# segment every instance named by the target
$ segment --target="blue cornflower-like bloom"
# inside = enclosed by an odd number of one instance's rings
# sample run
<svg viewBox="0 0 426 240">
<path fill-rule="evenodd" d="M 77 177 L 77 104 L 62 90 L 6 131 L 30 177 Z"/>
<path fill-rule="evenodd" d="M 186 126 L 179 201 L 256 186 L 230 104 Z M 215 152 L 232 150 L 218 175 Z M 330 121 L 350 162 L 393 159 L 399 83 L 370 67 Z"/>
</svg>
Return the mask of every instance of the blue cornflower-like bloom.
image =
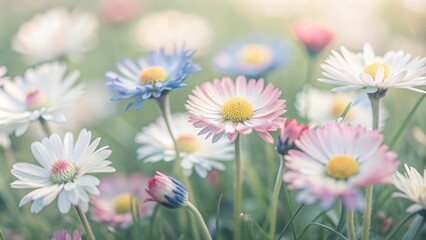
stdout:
<svg viewBox="0 0 426 240">
<path fill-rule="evenodd" d="M 268 40 L 255 38 L 250 40 L 234 42 L 227 47 L 217 52 L 214 57 L 213 61 L 215 66 L 218 70 L 227 74 L 238 75 L 244 75 L 250 78 L 258 78 L 263 77 L 270 71 L 280 67 L 285 67 L 290 61 L 290 48 L 287 44 L 280 40 Z"/>
<path fill-rule="evenodd" d="M 106 86 L 119 92 L 111 98 L 112 101 L 130 98 L 134 98 L 132 102 L 127 105 L 126 110 L 128 110 L 134 103 L 136 110 L 140 109 L 142 104 L 146 99 L 153 98 L 158 98 L 167 92 L 171 90 L 184 87 L 186 84 L 182 82 L 187 79 L 189 75 L 200 70 L 199 65 L 191 63 L 191 58 L 194 51 L 188 51 L 183 48 L 168 55 L 163 49 L 156 52 L 152 52 L 146 57 L 141 58 L 135 63 L 128 59 L 126 59 L 116 65 L 120 73 L 119 75 L 113 72 L 107 72 L 106 77 L 108 81 Z"/>
</svg>

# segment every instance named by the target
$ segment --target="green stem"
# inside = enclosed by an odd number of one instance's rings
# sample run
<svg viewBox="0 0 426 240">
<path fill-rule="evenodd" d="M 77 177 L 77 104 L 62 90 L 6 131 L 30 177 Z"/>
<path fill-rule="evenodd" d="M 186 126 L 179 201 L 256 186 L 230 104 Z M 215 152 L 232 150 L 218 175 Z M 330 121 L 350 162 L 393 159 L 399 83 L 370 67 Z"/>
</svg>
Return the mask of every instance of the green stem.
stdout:
<svg viewBox="0 0 426 240">
<path fill-rule="evenodd" d="M 395 144 L 404 130 L 410 120 L 414 114 L 417 110 L 421 103 L 424 99 L 426 96 L 426 94 L 422 94 L 422 95 L 419 99 L 415 104 L 409 113 L 404 120 L 397 132 L 393 138 L 391 143 L 389 144 L 389 148 L 392 149 Z"/>
<path fill-rule="evenodd" d="M 212 240 L 211 236 L 210 235 L 209 231 L 203 219 L 203 218 L 198 210 L 191 202 L 187 202 L 186 207 L 187 207 L 193 212 L 201 226 L 204 237 L 203 239 Z"/>
<path fill-rule="evenodd" d="M 311 222 L 313 223 L 308 224 L 306 228 L 307 229 L 311 226 L 315 225 L 318 226 L 319 226 L 328 230 L 332 232 L 333 232 L 341 238 L 344 239 L 348 240 L 347 239 L 344 235 L 340 234 L 342 233 L 337 232 L 332 228 L 323 224 L 315 222 Z M 303 233 L 296 239 L 303 239 L 302 237 L 303 235 L 306 231 L 301 232 Z"/>
<path fill-rule="evenodd" d="M 369 232 L 371 223 L 371 219 L 373 200 L 373 185 L 368 185 L 366 188 L 366 202 L 365 206 L 363 223 L 362 234 L 362 240 L 368 240 L 369 238 Z M 372 130 L 378 130 L 379 132 L 379 118 L 380 104 L 381 96 L 377 97 L 377 95 L 373 93 L 374 94 L 368 94 L 372 109 Z"/>
<path fill-rule="evenodd" d="M 285 166 L 283 156 L 280 155 L 280 163 L 278 172 L 275 183 L 273 195 L 272 200 L 271 210 L 270 215 L 271 213 L 270 220 L 270 224 L 269 239 L 273 239 L 275 238 L 276 230 L 276 224 L 277 208 L 279 196 L 280 191 L 283 180 L 283 176 L 285 171 Z"/>
<path fill-rule="evenodd" d="M 418 238 L 422 231 L 424 226 L 426 223 L 426 218 L 424 217 L 422 217 L 422 220 L 417 229 L 412 239 L 413 240 L 420 239 Z"/>
<path fill-rule="evenodd" d="M 242 172 L 241 155 L 240 136 L 237 136 L 236 140 L 235 141 L 235 157 L 236 155 L 235 164 L 235 188 L 234 209 L 234 239 L 236 240 L 240 240 L 241 238 L 240 225 L 240 221 L 239 217 L 241 210 L 242 187 Z"/>
<path fill-rule="evenodd" d="M 385 238 L 385 240 L 389 240 L 394 238 L 393 237 L 406 222 L 418 213 L 416 212 L 414 212 L 409 215 L 405 216 L 399 223 Z"/>
<path fill-rule="evenodd" d="M 148 235 L 149 238 L 147 239 L 155 239 L 154 234 L 153 236 L 154 232 L 155 220 L 156 220 L 160 207 L 159 203 L 158 205 L 157 203 L 154 209 L 154 211 L 150 219 L 150 221 L 149 226 L 150 224 Z"/>
<path fill-rule="evenodd" d="M 281 238 L 284 234 L 286 229 L 287 229 L 289 225 L 292 225 L 293 227 L 293 236 L 295 240 L 296 238 L 296 233 L 294 229 L 293 222 L 295 218 L 301 210 L 305 205 L 306 204 L 303 204 L 298 207 L 300 208 L 298 208 L 293 216 L 292 217 L 290 212 L 290 214 L 291 218 L 287 224 L 285 226 L 281 232 L 278 238 L 278 239 L 282 239 Z"/>
<path fill-rule="evenodd" d="M 52 133 L 50 129 L 46 120 L 45 119 L 40 117 L 39 120 L 39 121 L 44 132 L 47 137 L 49 137 Z"/>
<path fill-rule="evenodd" d="M 343 202 L 341 202 L 341 211 L 339 221 L 336 227 L 336 231 L 339 232 L 341 232 L 345 224 L 346 215 L 346 210 L 343 204 Z M 334 233 L 331 233 L 328 238 L 329 240 L 334 239 L 335 235 Z"/>
<path fill-rule="evenodd" d="M 93 232 L 89 223 L 85 215 L 79 207 L 80 206 L 76 206 L 78 205 L 74 206 L 80 220 L 82 224 L 86 234 L 88 240 L 95 240 L 95 238 Z"/>
<path fill-rule="evenodd" d="M 349 240 L 355 240 L 355 234 L 354 217 L 354 211 L 352 210 L 348 212 L 347 217 L 347 224 L 348 228 Z"/>
<path fill-rule="evenodd" d="M 173 169 L 174 174 L 180 179 L 186 188 L 188 193 L 189 197 L 194 204 L 196 204 L 196 202 L 191 184 L 188 177 L 184 175 L 180 167 L 181 163 L 180 153 L 177 142 L 172 130 L 171 125 L 171 112 L 170 107 L 169 94 L 165 93 L 160 98 L 156 98 L 159 109 L 162 116 L 164 120 L 169 134 L 173 142 L 174 148 L 176 155 L 176 157 Z M 198 239 L 199 233 L 195 227 L 195 223 L 196 219 L 192 216 L 190 216 L 191 225 L 193 226 L 192 229 L 195 238 Z"/>
</svg>

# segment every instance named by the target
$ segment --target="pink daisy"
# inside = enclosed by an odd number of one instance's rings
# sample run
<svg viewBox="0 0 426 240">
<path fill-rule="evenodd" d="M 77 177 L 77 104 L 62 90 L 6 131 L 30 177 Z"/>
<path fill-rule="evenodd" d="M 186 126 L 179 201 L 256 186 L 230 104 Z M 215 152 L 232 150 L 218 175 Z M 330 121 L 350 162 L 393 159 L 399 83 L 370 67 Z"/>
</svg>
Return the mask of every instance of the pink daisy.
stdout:
<svg viewBox="0 0 426 240">
<path fill-rule="evenodd" d="M 310 55 L 314 56 L 321 52 L 322 50 L 334 40 L 334 32 L 330 29 L 318 23 L 304 20 L 306 21 L 300 21 L 296 22 L 291 25 L 291 29 L 295 37 L 303 44 Z"/>
<path fill-rule="evenodd" d="M 145 190 L 148 184 L 148 178 L 140 174 L 135 174 L 128 176 L 122 174 L 109 177 L 103 178 L 99 184 L 100 195 L 92 197 L 92 204 L 91 213 L 93 221 L 106 222 L 115 227 L 127 228 L 132 224 L 133 220 L 131 212 L 132 208 L 139 206 L 139 214 L 141 217 L 146 216 L 151 214 L 154 206 L 154 204 L 149 202 L 142 202 L 149 197 Z"/>
<path fill-rule="evenodd" d="M 189 96 L 186 106 L 190 116 L 190 122 L 197 128 L 201 128 L 200 135 L 207 134 L 207 138 L 213 135 L 213 142 L 217 141 L 226 133 L 230 141 L 234 141 L 239 134 L 250 134 L 254 129 L 267 143 L 273 143 L 273 139 L 269 133 L 271 131 L 275 131 L 280 127 L 283 119 L 279 116 L 286 112 L 285 105 L 285 100 L 278 99 L 282 92 L 269 83 L 265 88 L 263 79 L 256 80 L 254 79 L 247 80 L 244 76 L 238 76 L 235 82 L 228 77 L 220 79 L 216 79 L 212 82 L 207 82 L 198 87 L 193 90 L 193 95 Z"/>
<path fill-rule="evenodd" d="M 284 176 L 284 181 L 289 183 L 289 188 L 301 190 L 297 196 L 298 201 L 303 203 L 310 204 L 317 201 L 321 202 L 322 207 L 326 209 L 332 206 L 337 198 L 341 198 L 346 209 L 358 209 L 363 208 L 363 197 L 359 189 L 367 185 L 385 183 L 389 183 L 392 179 L 392 174 L 398 167 L 397 155 L 392 151 L 390 151 L 386 145 L 382 145 L 383 137 L 376 131 L 369 131 L 360 125 L 354 126 L 347 124 L 330 123 L 323 127 L 307 131 L 295 143 L 300 150 L 290 150 L 288 155 L 285 157 L 289 171 Z"/>
</svg>

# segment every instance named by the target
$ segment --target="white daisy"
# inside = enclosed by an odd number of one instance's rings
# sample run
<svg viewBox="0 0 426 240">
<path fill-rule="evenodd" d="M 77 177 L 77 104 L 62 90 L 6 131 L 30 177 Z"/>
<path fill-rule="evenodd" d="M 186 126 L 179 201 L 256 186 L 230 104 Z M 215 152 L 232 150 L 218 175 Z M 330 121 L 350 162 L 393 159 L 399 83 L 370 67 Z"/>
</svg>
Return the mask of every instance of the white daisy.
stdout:
<svg viewBox="0 0 426 240">
<path fill-rule="evenodd" d="M 110 166 L 111 162 L 107 159 L 111 153 L 107 146 L 96 150 L 100 141 L 100 137 L 91 142 L 91 132 L 84 129 L 82 129 L 75 143 L 72 134 L 68 132 L 62 141 L 58 135 L 54 134 L 47 138 L 42 139 L 41 142 L 35 142 L 31 144 L 31 149 L 34 156 L 41 166 L 29 163 L 16 163 L 11 171 L 19 180 L 14 181 L 11 185 L 12 188 L 37 188 L 23 197 L 19 204 L 21 206 L 33 200 L 31 208 L 31 213 L 38 213 L 58 197 L 58 208 L 61 213 L 67 213 L 72 205 L 80 207 L 85 213 L 88 209 L 89 205 L 89 195 L 98 195 L 99 191 L 96 186 L 100 183 L 99 179 L 93 176 L 85 175 L 90 173 L 111 172 L 115 172 L 114 168 Z"/>
<path fill-rule="evenodd" d="M 31 62 L 38 62 L 54 60 L 64 57 L 74 57 L 93 48 L 97 35 L 98 22 L 95 16 L 91 14 L 78 11 L 69 12 L 65 9 L 61 8 L 57 8 L 51 10 L 44 14 L 33 17 L 30 21 L 23 24 L 14 38 L 12 44 L 13 49 L 26 57 Z"/>
<path fill-rule="evenodd" d="M 30 123 L 41 118 L 47 121 L 51 121 L 59 123 L 65 121 L 65 117 L 59 110 L 70 105 L 80 98 L 83 93 L 83 89 L 81 85 L 73 86 L 79 76 L 79 71 L 74 71 L 66 76 L 66 65 L 59 63 L 45 64 L 33 69 L 28 69 L 23 77 L 15 77 L 13 81 L 7 81 L 3 83 L 3 88 L 0 89 L 0 130 L 8 132 L 14 131 L 17 136 L 22 135 L 27 129 Z"/>
<path fill-rule="evenodd" d="M 348 104 L 352 102 L 351 107 L 344 120 L 344 122 L 355 125 L 359 124 L 367 128 L 371 128 L 372 124 L 372 114 L 371 105 L 366 94 L 358 95 L 351 93 L 331 93 L 328 91 L 324 91 L 314 88 L 307 88 L 307 89 L 297 94 L 296 101 L 296 108 L 300 116 L 307 116 L 311 126 L 315 126 L 322 125 L 326 123 L 338 120 Z M 387 110 L 381 105 L 380 114 L 380 126 L 384 128 L 385 121 L 388 115 Z"/>
<path fill-rule="evenodd" d="M 406 211 L 411 213 L 419 211 L 426 208 L 426 169 L 425 169 L 422 177 L 416 169 L 405 164 L 405 171 L 404 175 L 398 172 L 395 173 L 393 177 L 393 184 L 400 192 L 393 193 L 392 197 L 399 197 L 408 199 L 414 202 Z"/>
<path fill-rule="evenodd" d="M 366 89 L 366 93 L 374 93 L 380 90 L 386 90 L 390 88 L 403 88 L 417 92 L 426 93 L 426 91 L 417 88 L 426 85 L 426 78 L 424 75 L 426 72 L 426 57 L 417 57 L 412 60 L 410 55 L 406 54 L 402 51 L 389 51 L 383 56 L 376 56 L 375 52 L 370 44 L 365 44 L 362 53 L 355 53 L 351 52 L 344 47 L 341 48 L 341 54 L 335 51 L 326 59 L 324 64 L 321 64 L 325 78 L 319 79 L 319 81 L 343 86 L 332 89 L 332 91 L 338 91 L 362 89 Z"/>
<path fill-rule="evenodd" d="M 234 159 L 234 153 L 233 146 L 227 139 L 222 139 L 215 143 L 198 136 L 199 131 L 188 122 L 189 116 L 185 114 L 173 114 L 171 121 L 171 127 L 178 146 L 182 160 L 181 165 L 185 175 L 189 176 L 193 172 L 193 168 L 200 177 L 205 178 L 211 169 L 224 170 L 226 166 L 221 162 Z M 163 160 L 167 162 L 176 159 L 176 154 L 173 142 L 168 132 L 163 118 L 158 118 L 156 122 L 144 128 L 136 137 L 136 142 L 143 145 L 138 150 L 138 158 L 142 159 L 146 162 L 157 162 Z"/>
<path fill-rule="evenodd" d="M 173 50 L 180 46 L 185 45 L 186 48 L 192 49 L 196 49 L 196 55 L 206 51 L 213 39 L 214 32 L 210 24 L 203 18 L 199 16 L 191 14 L 188 14 L 173 10 L 169 10 L 146 14 L 139 22 L 135 30 L 135 39 L 137 44 L 143 49 L 147 51 L 157 50 L 163 47 L 168 52 L 173 52 Z"/>
</svg>

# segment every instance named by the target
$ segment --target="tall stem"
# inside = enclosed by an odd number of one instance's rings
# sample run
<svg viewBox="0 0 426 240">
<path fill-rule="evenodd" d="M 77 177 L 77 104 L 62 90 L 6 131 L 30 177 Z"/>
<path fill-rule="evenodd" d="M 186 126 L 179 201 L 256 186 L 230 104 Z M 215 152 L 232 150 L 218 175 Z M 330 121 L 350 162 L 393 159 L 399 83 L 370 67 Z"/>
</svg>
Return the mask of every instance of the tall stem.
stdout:
<svg viewBox="0 0 426 240">
<path fill-rule="evenodd" d="M 280 163 L 278 172 L 277 177 L 275 183 L 273 195 L 272 199 L 270 224 L 269 239 L 275 239 L 276 233 L 276 224 L 277 208 L 279 195 L 281 186 L 283 181 L 283 177 L 285 170 L 285 168 L 283 156 L 280 155 Z"/>
<path fill-rule="evenodd" d="M 371 222 L 372 207 L 373 199 L 373 185 L 368 185 L 366 188 L 366 205 L 364 212 L 364 216 L 362 234 L 362 240 L 368 240 L 369 238 L 369 233 Z M 378 130 L 379 128 L 379 118 L 380 102 L 382 95 L 374 93 L 370 94 L 368 94 L 372 109 L 372 130 Z M 377 90 L 380 91 L 382 90 Z"/>
<path fill-rule="evenodd" d="M 78 205 L 74 206 L 80 220 L 87 236 L 87 239 L 90 240 L 95 240 L 95 238 L 93 232 L 89 223 L 85 215 L 82 211 Z"/>
<path fill-rule="evenodd" d="M 203 219 L 203 218 L 198 210 L 191 202 L 187 202 L 186 207 L 188 207 L 195 215 L 197 219 L 201 226 L 204 237 L 203 239 L 212 240 L 211 236 L 207 227 Z"/>
<path fill-rule="evenodd" d="M 167 129 L 170 136 L 173 142 L 176 155 L 176 158 L 174 164 L 173 171 L 176 176 L 180 179 L 185 186 L 187 190 L 189 197 L 194 204 L 196 204 L 196 201 L 194 197 L 193 189 L 188 177 L 184 176 L 184 175 L 180 167 L 181 161 L 179 149 L 174 135 L 172 130 L 170 121 L 171 119 L 171 112 L 170 107 L 169 94 L 165 93 L 160 98 L 156 98 L 159 109 L 162 116 L 166 124 Z M 189 216 L 191 223 L 194 236 L 197 240 L 199 233 L 195 227 L 195 220 L 193 216 Z"/>
<path fill-rule="evenodd" d="M 422 217 L 422 220 L 417 229 L 414 235 L 413 236 L 412 240 L 413 238 L 413 240 L 418 239 L 418 238 L 422 232 L 424 226 L 426 222 L 426 218 L 424 217 Z"/>
<path fill-rule="evenodd" d="M 235 157 L 236 155 L 235 164 L 235 188 L 234 209 L 234 240 L 240 240 L 241 238 L 241 233 L 240 220 L 239 216 L 241 211 L 242 186 L 242 174 L 241 153 L 240 136 L 238 136 L 235 141 Z"/>
<path fill-rule="evenodd" d="M 354 211 L 352 210 L 348 212 L 347 219 L 348 230 L 349 236 L 349 240 L 355 240 L 355 234 L 354 217 Z"/>
</svg>

